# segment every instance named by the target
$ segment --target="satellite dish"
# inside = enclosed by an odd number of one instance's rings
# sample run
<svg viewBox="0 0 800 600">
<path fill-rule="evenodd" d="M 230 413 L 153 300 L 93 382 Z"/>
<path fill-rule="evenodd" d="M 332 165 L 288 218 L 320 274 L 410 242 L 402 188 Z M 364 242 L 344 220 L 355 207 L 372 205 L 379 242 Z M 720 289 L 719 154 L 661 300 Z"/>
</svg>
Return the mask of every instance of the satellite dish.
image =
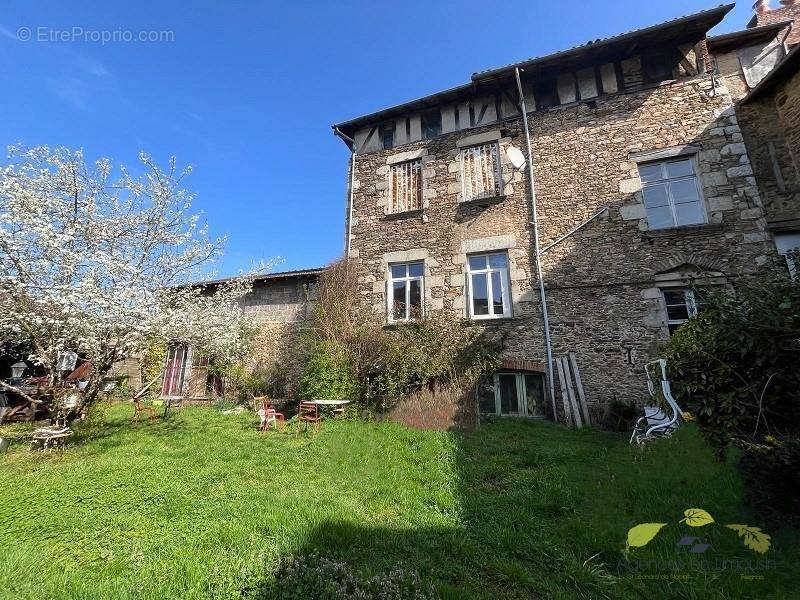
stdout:
<svg viewBox="0 0 800 600">
<path fill-rule="evenodd" d="M 522 152 L 517 148 L 513 146 L 509 146 L 506 150 L 506 154 L 509 160 L 515 168 L 520 170 L 524 169 L 526 164 L 526 160 Z"/>
</svg>

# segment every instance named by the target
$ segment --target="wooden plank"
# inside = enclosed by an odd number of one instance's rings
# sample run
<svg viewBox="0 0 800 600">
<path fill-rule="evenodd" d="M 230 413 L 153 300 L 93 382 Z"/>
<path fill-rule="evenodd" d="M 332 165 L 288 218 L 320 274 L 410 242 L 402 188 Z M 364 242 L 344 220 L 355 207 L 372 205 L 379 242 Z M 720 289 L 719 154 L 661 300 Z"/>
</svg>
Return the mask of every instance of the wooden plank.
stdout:
<svg viewBox="0 0 800 600">
<path fill-rule="evenodd" d="M 585 394 L 580 375 L 576 359 L 576 355 L 575 352 L 569 352 L 569 359 L 571 364 L 579 399 L 585 422 L 587 426 L 591 425 Z"/>
<path fill-rule="evenodd" d="M 556 358 L 556 364 L 562 397 L 562 399 L 567 425 L 572 425 L 572 417 L 566 388 L 565 377 L 562 364 L 558 358 Z"/>
<path fill-rule="evenodd" d="M 576 424 L 579 429 L 583 426 L 583 421 L 571 380 L 569 363 L 567 357 L 562 357 L 560 360 L 562 361 L 564 373 L 566 379 L 567 389 Z"/>
</svg>

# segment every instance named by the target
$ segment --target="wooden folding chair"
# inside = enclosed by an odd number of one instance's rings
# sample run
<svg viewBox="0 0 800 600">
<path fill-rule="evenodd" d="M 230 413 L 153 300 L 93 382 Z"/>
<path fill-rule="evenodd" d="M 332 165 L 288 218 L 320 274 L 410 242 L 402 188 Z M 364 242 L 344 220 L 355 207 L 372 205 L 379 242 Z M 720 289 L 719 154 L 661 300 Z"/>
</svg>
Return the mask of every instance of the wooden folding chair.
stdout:
<svg viewBox="0 0 800 600">
<path fill-rule="evenodd" d="M 132 401 L 134 404 L 134 414 L 131 422 L 139 422 L 139 419 L 142 413 L 149 413 L 148 421 L 152 421 L 156 420 L 155 407 L 142 404 L 142 399 L 155 382 L 161 378 L 162 374 L 159 374 L 152 380 L 148 384 L 143 387 L 133 396 Z"/>
<path fill-rule="evenodd" d="M 316 431 L 319 431 L 321 420 L 319 412 L 319 407 L 315 402 L 302 401 L 299 403 L 298 418 L 298 435 L 300 430 L 300 425 L 303 423 L 307 432 L 309 425 L 313 425 Z"/>
</svg>

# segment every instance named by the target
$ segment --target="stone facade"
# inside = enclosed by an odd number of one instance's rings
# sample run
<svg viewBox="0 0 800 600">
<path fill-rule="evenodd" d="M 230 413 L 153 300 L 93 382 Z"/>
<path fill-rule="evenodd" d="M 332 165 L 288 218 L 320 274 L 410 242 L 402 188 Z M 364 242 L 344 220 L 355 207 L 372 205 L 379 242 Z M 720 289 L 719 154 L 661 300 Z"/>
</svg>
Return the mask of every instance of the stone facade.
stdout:
<svg viewBox="0 0 800 600">
<path fill-rule="evenodd" d="M 248 361 L 248 368 L 262 368 L 281 373 L 281 378 L 286 387 L 285 392 L 289 397 L 294 394 L 302 366 L 295 355 L 298 344 L 299 337 L 313 315 L 312 303 L 315 297 L 316 282 L 321 269 L 315 269 L 306 271 L 272 274 L 256 281 L 252 292 L 242 300 L 245 315 L 259 324 L 259 330 L 254 345 L 254 350 Z"/>
<path fill-rule="evenodd" d="M 541 256 L 555 357 L 575 350 L 587 396 L 594 413 L 614 399 L 641 403 L 647 396 L 643 367 L 669 335 L 663 290 L 695 285 L 732 285 L 775 257 L 766 228 L 761 199 L 730 94 L 725 82 L 697 71 L 694 44 L 683 44 L 680 52 L 684 58 L 668 82 L 646 83 L 651 59 L 635 56 L 597 66 L 597 85 L 583 98 L 567 97 L 546 109 L 534 82 L 527 117 L 532 139 L 536 197 L 541 248 L 551 244 L 606 206 L 607 212 Z M 510 157 L 527 151 L 520 112 L 514 110 L 515 89 L 502 90 L 488 123 L 476 125 L 471 112 L 468 127 L 448 131 L 448 106 L 442 105 L 442 132 L 428 139 L 396 144 L 385 150 L 370 143 L 369 122 L 354 136 L 356 147 L 351 255 L 361 267 L 361 296 L 380 312 L 387 314 L 387 278 L 392 262 L 424 261 L 425 310 L 448 310 L 469 319 L 466 266 L 468 253 L 507 251 L 512 312 L 509 318 L 474 321 L 502 342 L 504 360 L 544 365 L 546 358 L 531 222 L 530 180 L 528 170 L 516 168 Z M 707 221 L 701 225 L 653 230 L 648 226 L 638 165 L 657 157 L 691 156 L 696 171 Z M 482 202 L 462 202 L 461 149 L 471 140 L 494 140 L 499 148 L 502 195 Z M 389 166 L 401 155 L 422 160 L 424 203 L 418 211 L 387 215 Z M 607 64 L 617 76 L 612 85 L 602 83 Z"/>
</svg>

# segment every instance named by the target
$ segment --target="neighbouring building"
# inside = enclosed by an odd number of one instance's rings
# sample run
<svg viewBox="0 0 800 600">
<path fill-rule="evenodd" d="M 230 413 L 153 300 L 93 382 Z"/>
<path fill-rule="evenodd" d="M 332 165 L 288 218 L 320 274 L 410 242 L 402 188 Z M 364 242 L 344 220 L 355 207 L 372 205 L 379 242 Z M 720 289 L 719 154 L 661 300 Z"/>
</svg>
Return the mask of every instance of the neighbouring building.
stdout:
<svg viewBox="0 0 800 600">
<path fill-rule="evenodd" d="M 292 387 L 298 379 L 301 365 L 293 356 L 298 337 L 309 319 L 313 316 L 311 303 L 315 297 L 317 280 L 323 268 L 272 273 L 258 277 L 253 284 L 253 290 L 242 299 L 245 316 L 258 323 L 259 329 L 247 367 L 252 370 L 257 368 L 266 369 L 275 375 L 280 372 L 280 379 L 272 382 L 276 387 L 283 387 L 286 394 L 290 396 L 294 391 Z M 207 357 L 193 351 L 192 347 L 185 344 L 174 344 L 167 349 L 161 386 L 161 398 L 194 401 L 207 401 L 220 397 L 223 393 L 223 382 L 214 372 Z M 227 280 L 222 279 L 199 282 L 195 284 L 211 289 Z"/>
<path fill-rule="evenodd" d="M 406 321 L 419 311 L 454 311 L 502 342 L 503 368 L 476 391 L 480 411 L 502 415 L 551 416 L 543 310 L 537 274 L 537 252 L 544 284 L 554 357 L 575 352 L 591 412 L 597 416 L 612 400 L 642 402 L 647 396 L 643 366 L 676 329 L 703 304 L 697 290 L 710 286 L 731 286 L 778 258 L 763 201 L 773 193 L 755 180 L 751 146 L 746 144 L 736 101 L 750 93 L 748 105 L 766 101 L 781 127 L 797 118 L 795 79 L 782 79 L 757 90 L 764 60 L 773 67 L 784 58 L 788 15 L 795 5 L 789 1 L 778 19 L 761 10 L 752 30 L 734 41 L 706 35 L 734 6 L 720 7 L 552 54 L 473 74 L 469 83 L 334 125 L 352 151 L 346 246 L 360 269 L 361 295 L 392 324 Z M 770 202 L 798 205 L 794 192 L 778 189 Z M 736 56 L 739 72 L 728 76 L 714 69 Z M 534 191 L 539 244 L 535 245 L 532 202 Z M 523 118 L 530 129 L 533 181 Z M 556 418 L 564 418 L 556 379 Z"/>
<path fill-rule="evenodd" d="M 745 30 L 709 38 L 708 45 L 715 64 L 715 75 L 723 79 L 736 102 L 736 115 L 758 185 L 767 225 L 779 253 L 785 257 L 790 271 L 796 270 L 789 252 L 800 245 L 800 76 L 798 72 L 800 65 L 800 31 L 794 25 L 800 17 L 800 4 L 794 0 L 783 0 L 781 8 L 771 8 L 766 1 L 756 2 L 756 14 Z"/>
</svg>

